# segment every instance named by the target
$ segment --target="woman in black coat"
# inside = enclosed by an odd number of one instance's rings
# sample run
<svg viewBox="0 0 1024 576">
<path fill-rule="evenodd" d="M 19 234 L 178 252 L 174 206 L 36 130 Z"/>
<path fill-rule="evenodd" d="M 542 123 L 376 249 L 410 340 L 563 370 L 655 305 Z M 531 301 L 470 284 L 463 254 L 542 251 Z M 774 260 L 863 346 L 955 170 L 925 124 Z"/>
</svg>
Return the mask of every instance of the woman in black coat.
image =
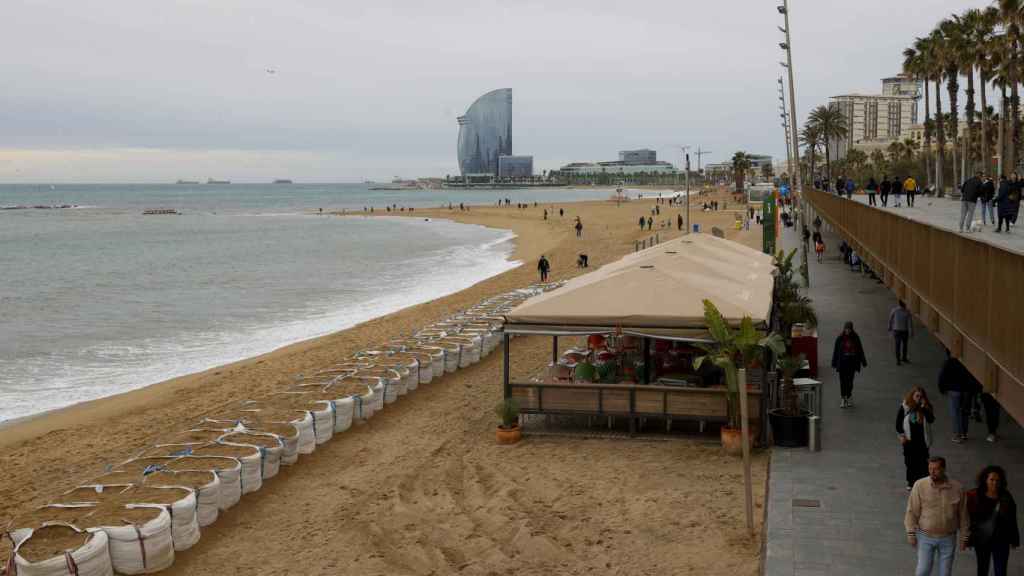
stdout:
<svg viewBox="0 0 1024 576">
<path fill-rule="evenodd" d="M 966 505 L 970 527 L 967 537 L 967 546 L 975 548 L 978 574 L 988 576 L 990 563 L 994 565 L 994 573 L 998 576 L 1007 574 L 1007 568 L 1010 549 L 1019 547 L 1020 541 L 1015 502 L 1007 487 L 1006 473 L 1000 466 L 989 466 L 984 468 L 978 476 L 976 488 L 966 493 Z"/>
<path fill-rule="evenodd" d="M 854 375 L 867 365 L 866 359 L 860 338 L 854 330 L 852 322 L 847 321 L 842 331 L 835 341 L 831 367 L 838 372 L 840 381 L 842 401 L 840 407 L 845 408 L 852 407 L 851 399 Z"/>
</svg>

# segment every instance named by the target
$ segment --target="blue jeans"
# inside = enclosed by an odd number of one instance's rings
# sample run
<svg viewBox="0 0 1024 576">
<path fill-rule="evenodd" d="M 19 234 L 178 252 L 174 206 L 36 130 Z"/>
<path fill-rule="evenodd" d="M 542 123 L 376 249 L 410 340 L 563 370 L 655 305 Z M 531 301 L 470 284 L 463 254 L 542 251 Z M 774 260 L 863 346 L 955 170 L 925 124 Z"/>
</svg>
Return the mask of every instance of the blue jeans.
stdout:
<svg viewBox="0 0 1024 576">
<path fill-rule="evenodd" d="M 994 207 L 992 201 L 983 201 L 981 206 L 982 210 L 982 217 L 983 223 L 990 224 L 995 224 L 996 220 Z"/>
<path fill-rule="evenodd" d="M 917 561 L 916 576 L 930 576 L 932 572 L 932 567 L 936 553 L 938 553 L 938 576 L 951 576 L 952 566 L 955 554 L 956 538 L 955 534 L 940 538 L 933 538 L 918 530 L 917 535 Z"/>
<path fill-rule="evenodd" d="M 969 417 L 973 399 L 972 394 L 959 391 L 951 391 L 948 393 L 949 399 L 949 408 L 950 416 L 953 426 L 953 431 L 955 435 L 966 436 L 968 432 Z"/>
</svg>

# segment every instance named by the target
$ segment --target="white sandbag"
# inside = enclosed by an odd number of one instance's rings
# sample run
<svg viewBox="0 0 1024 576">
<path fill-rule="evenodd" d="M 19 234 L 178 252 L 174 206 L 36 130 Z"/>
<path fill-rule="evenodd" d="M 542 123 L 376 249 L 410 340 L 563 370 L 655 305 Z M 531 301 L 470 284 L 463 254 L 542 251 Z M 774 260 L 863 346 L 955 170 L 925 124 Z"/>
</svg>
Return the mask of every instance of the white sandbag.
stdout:
<svg viewBox="0 0 1024 576">
<path fill-rule="evenodd" d="M 335 410 L 334 434 L 339 434 L 348 430 L 353 423 L 356 398 L 350 397 L 334 400 Z"/>
<path fill-rule="evenodd" d="M 156 486 L 182 486 L 193 490 L 196 500 L 196 517 L 199 528 L 213 524 L 219 516 L 219 509 L 221 482 L 215 471 L 197 471 L 161 471 L 150 474 L 145 477 L 145 484 Z M 176 550 L 178 543 L 178 537 L 175 538 Z"/>
<path fill-rule="evenodd" d="M 417 389 L 419 382 L 418 368 L 419 362 L 413 358 L 396 358 L 388 356 L 376 359 L 376 366 L 387 368 L 394 371 L 398 374 L 399 380 L 397 384 L 397 394 L 401 396 Z"/>
<path fill-rule="evenodd" d="M 284 447 L 284 440 L 275 434 L 264 432 L 247 432 L 243 430 L 232 432 L 221 437 L 218 441 L 222 444 L 253 447 L 260 451 L 261 461 L 261 475 L 264 480 L 274 477 L 279 473 Z"/>
<path fill-rule="evenodd" d="M 214 456 L 232 458 L 240 462 L 240 481 L 242 495 L 257 491 L 262 487 L 263 471 L 262 455 L 259 449 L 251 446 L 233 446 L 217 443 L 211 443 L 195 449 L 192 454 L 198 456 Z"/>
<path fill-rule="evenodd" d="M 299 440 L 300 434 L 298 429 L 293 423 L 273 422 L 250 422 L 242 423 L 238 430 L 248 432 L 272 434 L 280 440 L 282 445 L 279 461 L 275 468 L 272 454 L 269 454 L 264 464 L 264 479 L 270 478 L 278 472 L 280 465 L 292 465 L 297 461 Z"/>
<path fill-rule="evenodd" d="M 71 525 L 55 524 L 30 530 L 28 534 L 16 544 L 13 556 L 13 562 L 8 565 L 8 576 L 114 576 L 107 533 L 100 531 L 83 531 Z M 53 548 L 46 541 L 52 538 L 70 537 L 70 541 L 78 540 L 79 534 L 82 538 L 81 543 L 59 555 L 48 557 L 47 548 Z"/>
<path fill-rule="evenodd" d="M 444 373 L 452 373 L 458 370 L 460 366 L 461 351 L 462 345 L 456 342 L 451 342 L 443 340 L 430 342 L 430 345 L 438 347 L 444 352 Z"/>
<path fill-rule="evenodd" d="M 77 526 L 83 518 L 95 510 L 95 506 L 91 504 L 48 504 L 19 515 L 11 521 L 12 529 L 7 532 L 15 546 L 31 534 L 33 528 L 51 524 L 64 524 Z"/>
<path fill-rule="evenodd" d="M 109 544 L 110 558 L 113 570 L 120 574 L 131 575 L 159 572 L 170 567 L 174 560 L 174 546 L 172 536 L 172 524 L 170 515 L 166 509 L 158 506 L 140 505 L 131 505 L 124 507 L 130 510 L 153 510 L 158 512 L 154 515 L 147 515 L 147 520 L 141 521 L 129 518 L 134 523 L 126 524 L 117 520 L 118 513 L 110 513 L 109 522 L 101 520 L 101 525 L 95 526 L 107 534 Z M 124 517 L 130 515 L 123 512 Z"/>
<path fill-rule="evenodd" d="M 385 368 L 378 368 L 377 367 L 362 370 L 357 374 L 360 376 L 370 376 L 378 378 L 383 387 L 380 390 L 382 397 L 375 407 L 375 411 L 383 409 L 384 405 L 394 403 L 398 399 L 401 380 L 400 374 L 396 371 Z"/>
<path fill-rule="evenodd" d="M 308 411 L 300 411 L 288 408 L 264 408 L 249 412 L 249 418 L 260 421 L 274 422 L 292 424 L 299 432 L 297 447 L 297 454 L 310 454 L 315 451 L 317 443 L 313 415 Z M 283 464 L 289 464 L 289 462 L 282 461 Z"/>
<path fill-rule="evenodd" d="M 168 464 L 166 468 L 173 471 L 199 470 L 214 471 L 220 481 L 218 507 L 220 511 L 226 510 L 238 503 L 242 495 L 241 472 L 241 463 L 236 459 L 224 457 L 198 456 L 186 456 Z"/>
<path fill-rule="evenodd" d="M 197 513 L 198 503 L 194 490 L 187 486 L 136 486 L 120 495 L 124 503 L 130 505 L 149 505 L 160 506 L 166 509 L 170 515 L 172 540 L 175 551 L 181 551 L 188 550 L 200 540 L 200 533 Z"/>
</svg>

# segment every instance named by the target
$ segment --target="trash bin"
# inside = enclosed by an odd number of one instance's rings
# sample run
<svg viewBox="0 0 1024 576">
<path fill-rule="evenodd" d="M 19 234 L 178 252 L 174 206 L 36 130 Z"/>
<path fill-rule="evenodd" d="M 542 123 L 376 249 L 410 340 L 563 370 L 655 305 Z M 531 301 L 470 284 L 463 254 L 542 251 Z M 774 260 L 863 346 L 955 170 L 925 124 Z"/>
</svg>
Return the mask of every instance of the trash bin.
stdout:
<svg viewBox="0 0 1024 576">
<path fill-rule="evenodd" d="M 817 415 L 812 415 L 808 417 L 808 449 L 813 452 L 821 451 L 821 418 Z"/>
</svg>

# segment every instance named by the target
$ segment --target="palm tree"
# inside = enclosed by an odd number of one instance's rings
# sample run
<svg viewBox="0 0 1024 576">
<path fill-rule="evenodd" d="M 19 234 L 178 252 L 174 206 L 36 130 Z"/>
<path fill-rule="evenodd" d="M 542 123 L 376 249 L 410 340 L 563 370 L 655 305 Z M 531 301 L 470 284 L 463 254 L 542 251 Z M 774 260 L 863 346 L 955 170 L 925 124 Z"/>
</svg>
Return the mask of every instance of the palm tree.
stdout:
<svg viewBox="0 0 1024 576">
<path fill-rule="evenodd" d="M 934 30 L 929 36 L 922 53 L 923 60 L 922 65 L 926 71 L 927 78 L 934 81 L 936 109 L 934 113 L 937 144 L 935 175 L 935 181 L 936 189 L 940 195 L 944 193 L 943 162 L 946 141 L 945 136 L 941 100 L 942 63 L 940 51 L 940 45 L 943 40 L 940 30 Z"/>
<path fill-rule="evenodd" d="M 861 150 L 855 148 L 848 151 L 845 160 L 852 177 L 855 175 L 855 180 L 862 181 L 863 172 L 868 160 L 868 155 Z"/>
<path fill-rule="evenodd" d="M 884 152 L 878 149 L 874 149 L 870 155 L 870 160 L 875 172 L 879 175 L 881 175 L 887 172 L 887 164 Z"/>
<path fill-rule="evenodd" d="M 823 144 L 823 138 L 819 128 L 815 125 L 810 123 L 805 123 L 799 134 L 800 142 L 806 147 L 808 152 L 810 168 L 809 173 L 813 176 L 815 173 L 815 162 L 817 150 Z"/>
<path fill-rule="evenodd" d="M 999 123 L 997 129 L 997 154 L 999 158 L 998 171 L 1000 175 L 1005 174 L 1010 165 L 1008 152 L 1009 147 L 1006 136 L 1008 132 L 1008 103 L 1007 88 L 1011 81 L 1013 61 L 1009 54 L 1007 49 L 1009 41 L 1006 34 L 993 38 L 989 52 L 990 64 L 992 68 L 992 80 L 1000 90 L 1000 106 Z"/>
<path fill-rule="evenodd" d="M 982 161 L 982 169 L 987 174 L 991 174 L 992 165 L 991 164 L 992 156 L 989 145 L 990 129 L 987 100 L 987 86 L 992 77 L 993 71 L 991 54 L 997 49 L 994 39 L 994 30 L 998 20 L 998 10 L 994 7 L 989 7 L 980 13 L 979 17 L 975 22 L 974 41 L 979 44 L 975 52 L 975 65 L 978 69 L 980 82 L 981 112 L 981 134 L 979 150 L 979 155 Z"/>
<path fill-rule="evenodd" d="M 943 39 L 940 50 L 943 72 L 949 97 L 951 126 L 953 183 L 956 187 L 962 179 L 959 175 L 957 159 L 959 136 L 958 101 L 959 87 L 958 80 L 961 68 L 962 55 L 968 51 L 963 26 L 955 18 L 941 22 L 938 28 Z"/>
<path fill-rule="evenodd" d="M 831 181 L 832 177 L 829 148 L 832 141 L 841 139 L 846 137 L 848 132 L 848 125 L 845 117 L 837 107 L 832 105 L 827 106 L 821 105 L 811 111 L 807 124 L 816 125 L 825 143 L 826 168 L 827 178 Z"/>
<path fill-rule="evenodd" d="M 1008 74 L 1006 79 L 1010 88 L 1010 101 L 1011 111 L 1007 120 L 1012 122 L 1012 131 L 1008 140 L 1007 160 L 1011 169 L 1015 169 L 1017 164 L 1017 153 L 1020 142 L 1020 126 L 1018 84 L 1020 80 L 1020 76 L 1018 68 L 1020 63 L 1021 28 L 1024 23 L 1024 0 L 998 0 L 997 4 L 1001 24 L 1005 27 L 1007 70 Z"/>
<path fill-rule="evenodd" d="M 903 145 L 900 141 L 891 142 L 886 149 L 887 153 L 888 153 L 890 162 L 895 166 L 900 162 L 904 154 Z"/>
<path fill-rule="evenodd" d="M 924 132 L 922 156 L 924 163 L 927 186 L 932 186 L 932 174 L 929 161 L 931 150 L 932 124 L 930 120 L 929 69 L 929 63 L 927 59 L 930 49 L 930 39 L 917 37 L 913 47 L 905 49 L 903 53 L 904 57 L 903 69 L 904 73 L 917 80 L 923 81 L 925 91 L 924 96 L 925 109 L 924 126 Z"/>
<path fill-rule="evenodd" d="M 751 165 L 749 155 L 742 151 L 737 151 L 732 158 L 732 165 L 735 177 L 736 186 L 736 190 L 738 193 L 742 193 L 744 189 L 745 171 L 750 168 Z"/>
<path fill-rule="evenodd" d="M 987 38 L 992 29 L 985 20 L 984 11 L 977 9 L 969 9 L 962 15 L 952 17 L 959 27 L 964 39 L 964 44 L 958 58 L 961 73 L 965 75 L 967 80 L 965 113 L 967 118 L 966 136 L 967 146 L 964 177 L 974 172 L 973 160 L 975 120 L 975 99 L 974 76 L 975 68 L 981 68 L 978 64 L 979 58 L 983 59 Z"/>
</svg>

